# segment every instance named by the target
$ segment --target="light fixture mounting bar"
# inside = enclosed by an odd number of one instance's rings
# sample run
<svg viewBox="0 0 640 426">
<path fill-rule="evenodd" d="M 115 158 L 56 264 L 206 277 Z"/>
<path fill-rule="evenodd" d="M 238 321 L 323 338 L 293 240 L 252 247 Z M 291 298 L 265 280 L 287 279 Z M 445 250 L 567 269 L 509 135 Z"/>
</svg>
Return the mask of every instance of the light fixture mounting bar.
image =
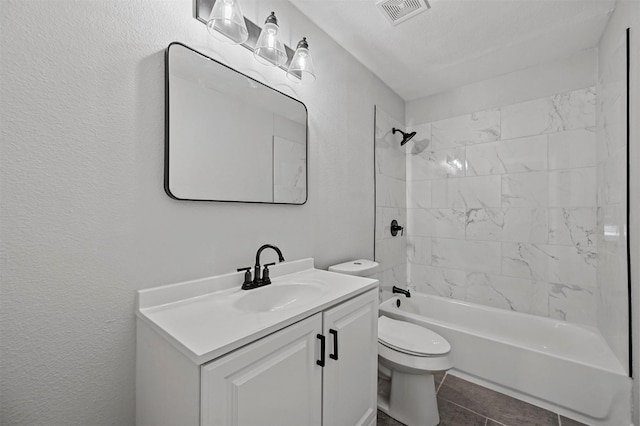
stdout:
<svg viewBox="0 0 640 426">
<path fill-rule="evenodd" d="M 194 0 L 194 18 L 206 25 L 216 0 Z M 241 45 L 252 52 L 254 51 L 256 44 L 262 28 L 245 17 L 244 18 L 249 35 L 247 41 Z M 285 44 L 285 51 L 287 55 L 287 60 L 285 64 L 279 67 L 286 71 L 287 71 L 295 51 Z"/>
</svg>

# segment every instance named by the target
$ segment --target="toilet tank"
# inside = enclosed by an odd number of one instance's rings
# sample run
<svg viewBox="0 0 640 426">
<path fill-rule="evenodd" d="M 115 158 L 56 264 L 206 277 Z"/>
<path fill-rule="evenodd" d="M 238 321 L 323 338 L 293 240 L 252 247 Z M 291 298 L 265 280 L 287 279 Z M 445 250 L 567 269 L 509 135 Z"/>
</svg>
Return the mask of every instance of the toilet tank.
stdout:
<svg viewBox="0 0 640 426">
<path fill-rule="evenodd" d="M 378 269 L 379 263 L 371 260 L 363 259 L 359 259 L 346 262 L 331 266 L 328 269 L 329 271 L 334 272 L 358 276 L 369 277 L 375 274 Z"/>
</svg>

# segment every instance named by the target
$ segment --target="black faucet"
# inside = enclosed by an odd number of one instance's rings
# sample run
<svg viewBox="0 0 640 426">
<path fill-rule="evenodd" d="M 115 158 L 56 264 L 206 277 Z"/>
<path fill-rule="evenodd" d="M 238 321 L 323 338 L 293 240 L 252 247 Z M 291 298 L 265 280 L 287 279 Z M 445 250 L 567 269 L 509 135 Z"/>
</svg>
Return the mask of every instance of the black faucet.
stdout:
<svg viewBox="0 0 640 426">
<path fill-rule="evenodd" d="M 408 298 L 412 297 L 411 296 L 410 292 L 411 291 L 402 289 L 396 286 L 393 286 L 392 291 L 393 294 L 398 293 L 405 295 Z"/>
<path fill-rule="evenodd" d="M 252 282 L 250 279 L 250 268 L 242 268 L 237 271 L 246 271 L 245 278 L 242 288 L 244 290 L 254 289 L 271 283 L 268 267 L 274 265 L 275 263 L 265 264 L 261 279 L 260 264 L 260 256 L 263 250 L 270 248 L 277 252 L 279 262 L 284 262 L 285 260 L 280 249 L 274 245 L 266 244 L 259 248 L 256 254 L 256 258 L 254 270 L 254 276 Z"/>
</svg>

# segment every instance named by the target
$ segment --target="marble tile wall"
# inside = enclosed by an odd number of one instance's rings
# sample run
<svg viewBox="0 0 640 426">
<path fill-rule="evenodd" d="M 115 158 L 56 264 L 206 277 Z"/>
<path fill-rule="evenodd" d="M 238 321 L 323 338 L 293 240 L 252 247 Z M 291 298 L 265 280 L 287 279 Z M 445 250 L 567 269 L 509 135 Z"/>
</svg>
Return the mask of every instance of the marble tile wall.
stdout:
<svg viewBox="0 0 640 426">
<path fill-rule="evenodd" d="M 597 269 L 598 295 L 596 307 L 598 328 L 620 360 L 626 369 L 629 363 L 628 330 L 627 254 L 628 249 L 626 235 L 627 202 L 626 193 L 627 188 L 626 87 L 626 41 L 623 35 L 618 42 L 602 53 L 605 60 L 598 80 L 597 125 L 598 142 L 596 152 L 597 212 L 596 221 L 597 231 L 595 236 L 598 248 Z"/>
<path fill-rule="evenodd" d="M 380 282 L 380 292 L 381 301 L 391 296 L 391 288 L 395 285 L 406 289 L 407 278 L 406 273 L 406 235 L 398 233 L 394 238 L 391 234 L 390 225 L 392 220 L 396 219 L 403 228 L 406 224 L 406 157 L 405 150 L 400 145 L 401 137 L 397 132 L 394 136 L 391 129 L 395 128 L 405 129 L 402 124 L 380 108 L 376 106 L 375 129 L 375 158 L 376 202 L 375 245 L 375 260 L 381 264 L 375 276 Z"/>
<path fill-rule="evenodd" d="M 596 180 L 606 167 L 596 168 L 596 88 L 588 88 L 414 126 L 410 130 L 418 133 L 407 146 L 407 276 L 409 285 L 414 291 L 430 293 L 506 309 L 592 325 L 596 325 L 597 275 L 597 227 Z"/>
</svg>

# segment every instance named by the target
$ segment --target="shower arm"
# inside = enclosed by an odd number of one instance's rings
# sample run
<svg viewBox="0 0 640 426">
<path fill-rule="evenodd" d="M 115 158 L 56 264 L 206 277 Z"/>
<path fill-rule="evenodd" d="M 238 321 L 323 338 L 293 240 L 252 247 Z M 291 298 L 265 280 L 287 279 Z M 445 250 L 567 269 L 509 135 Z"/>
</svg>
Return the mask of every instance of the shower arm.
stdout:
<svg viewBox="0 0 640 426">
<path fill-rule="evenodd" d="M 394 134 L 398 132 L 402 134 L 403 138 L 400 144 L 402 146 L 408 142 L 410 140 L 416 135 L 416 132 L 407 133 L 401 130 L 396 128 L 392 128 L 392 134 Z"/>
</svg>

